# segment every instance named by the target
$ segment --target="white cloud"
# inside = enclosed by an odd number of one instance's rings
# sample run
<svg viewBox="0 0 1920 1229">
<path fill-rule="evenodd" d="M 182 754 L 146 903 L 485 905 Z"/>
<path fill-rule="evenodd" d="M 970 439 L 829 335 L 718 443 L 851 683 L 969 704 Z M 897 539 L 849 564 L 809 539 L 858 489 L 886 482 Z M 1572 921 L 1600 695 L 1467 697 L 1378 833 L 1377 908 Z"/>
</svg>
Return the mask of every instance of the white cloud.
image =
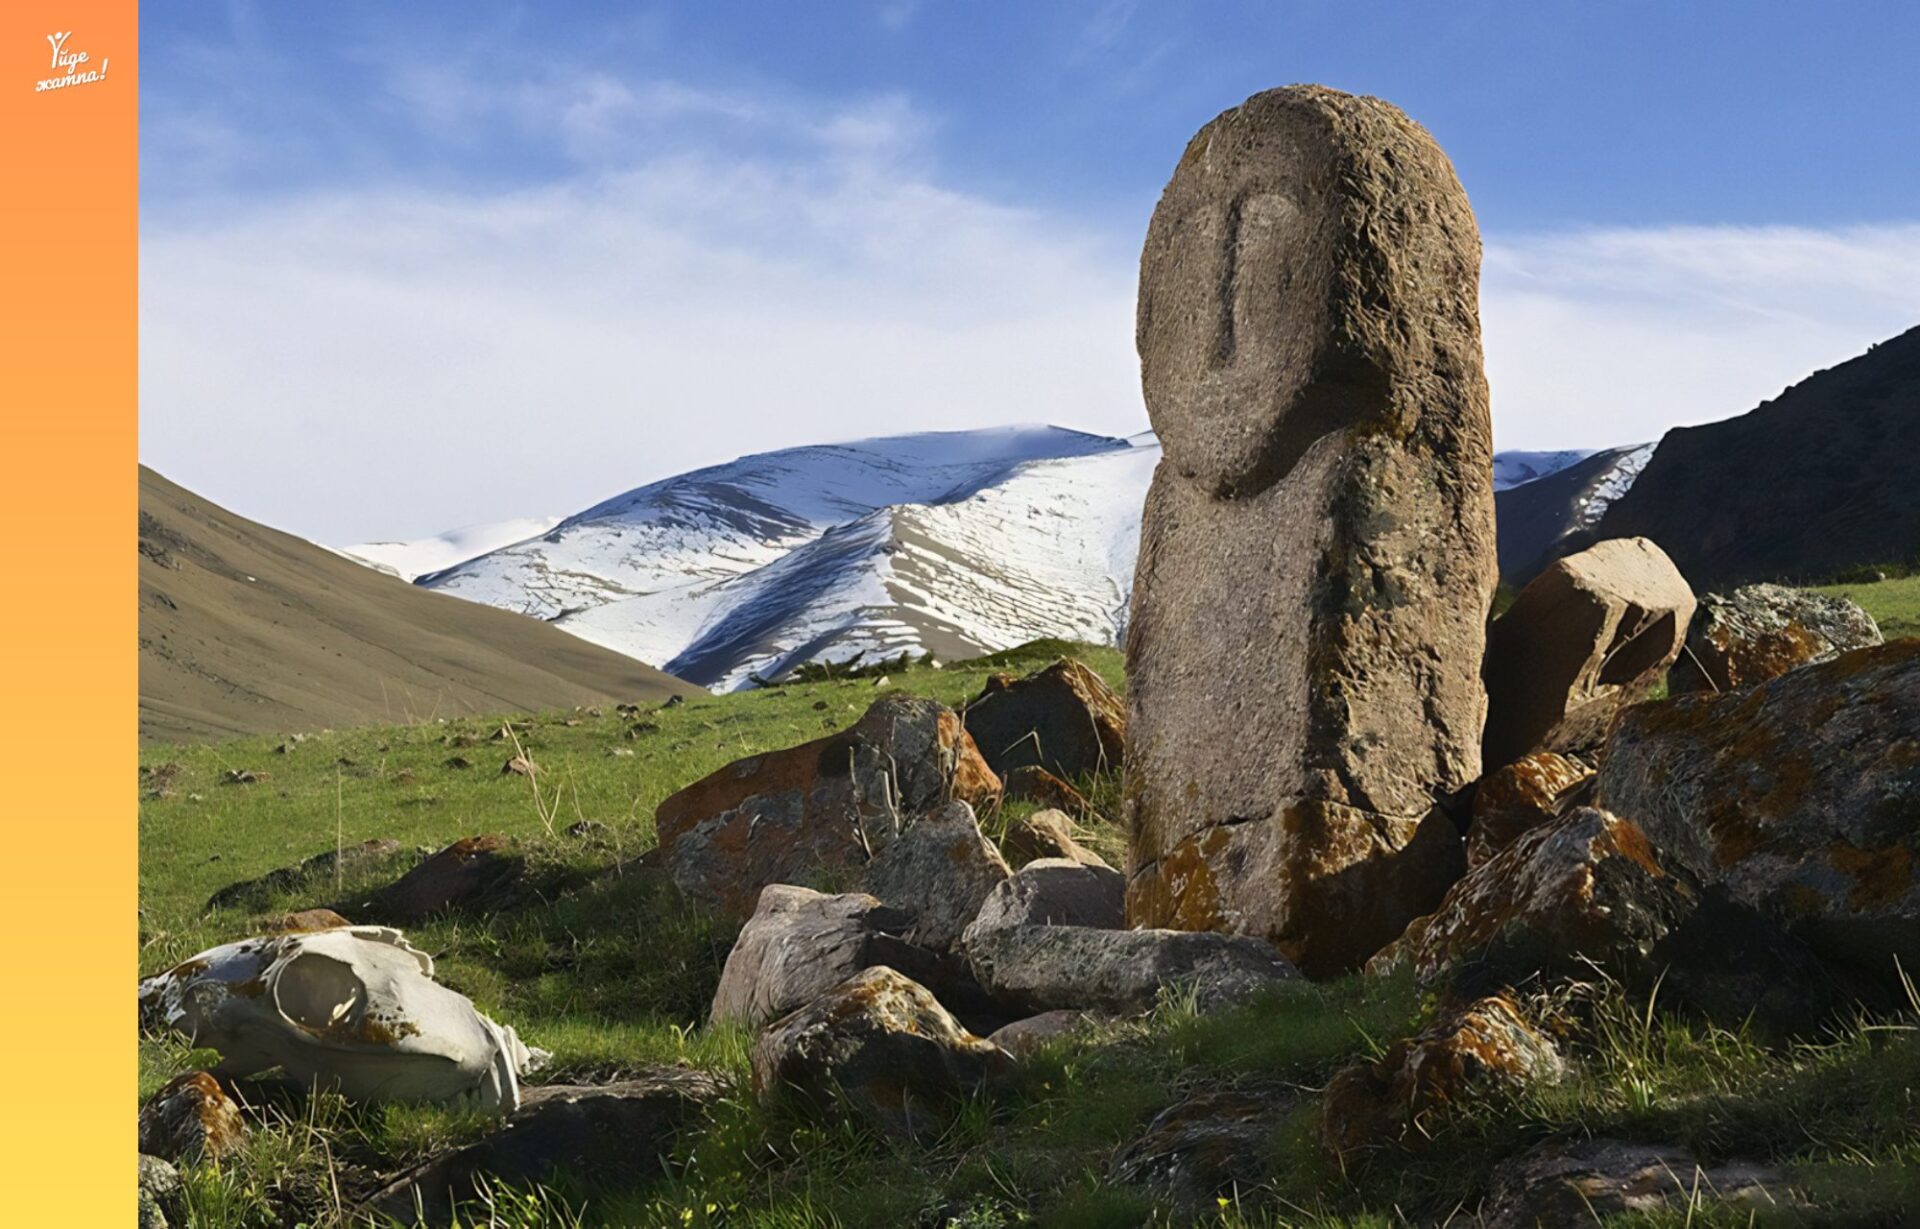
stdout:
<svg viewBox="0 0 1920 1229">
<path fill-rule="evenodd" d="M 1657 438 L 1670 426 L 1717 420 L 1744 412 L 1815 370 L 1834 365 L 1920 322 L 1920 223 L 1821 230 L 1793 228 L 1685 227 L 1594 231 L 1489 239 L 1483 269 L 1482 312 L 1498 444 L 1502 447 L 1595 446 Z"/>
</svg>

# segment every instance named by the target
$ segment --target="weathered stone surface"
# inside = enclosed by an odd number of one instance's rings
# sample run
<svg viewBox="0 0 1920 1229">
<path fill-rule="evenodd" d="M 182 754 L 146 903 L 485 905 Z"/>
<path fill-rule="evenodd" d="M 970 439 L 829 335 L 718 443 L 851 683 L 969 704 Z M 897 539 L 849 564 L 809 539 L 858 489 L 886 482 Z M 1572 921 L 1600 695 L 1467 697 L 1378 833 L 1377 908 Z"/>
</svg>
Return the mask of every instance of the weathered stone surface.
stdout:
<svg viewBox="0 0 1920 1229">
<path fill-rule="evenodd" d="M 1738 1163 L 1704 1168 L 1691 1153 L 1681 1148 L 1594 1139 L 1548 1144 L 1502 1163 L 1494 1172 L 1489 1199 L 1480 1213 L 1486 1229 L 1559 1229 L 1563 1226 L 1598 1223 L 1600 1219 L 1630 1213 L 1652 1213 L 1728 1205 L 1762 1208 L 1794 1202 L 1784 1175 L 1760 1165 Z"/>
<path fill-rule="evenodd" d="M 169 1162 L 191 1164 L 229 1154 L 239 1149 L 247 1138 L 247 1128 L 239 1107 L 213 1076 L 203 1070 L 178 1075 L 154 1093 L 140 1109 L 138 1128 L 138 1151 Z"/>
<path fill-rule="evenodd" d="M 514 852 L 511 839 L 494 833 L 463 838 L 441 849 L 354 908 L 355 914 L 379 923 L 401 926 L 409 925 L 452 912 L 492 912 L 509 906 L 519 897 L 526 878 L 525 858 Z"/>
<path fill-rule="evenodd" d="M 1597 784 L 1597 803 L 1634 818 L 1666 859 L 1725 889 L 1732 898 L 1782 920 L 1823 955 L 1890 977 L 1896 956 L 1908 971 L 1920 968 L 1920 702 L 1920 641 L 1898 641 L 1792 671 L 1742 693 L 1687 696 L 1633 710 L 1620 719 Z"/>
<path fill-rule="evenodd" d="M 1000 795 L 999 780 L 980 757 L 957 714 L 934 701 L 892 695 L 878 701 L 850 729 L 797 747 L 739 760 L 667 798 L 656 811 L 656 825 L 665 863 L 677 885 L 695 902 L 726 915 L 746 916 L 767 884 L 817 882 L 823 869 L 859 867 L 919 816 L 954 798 L 981 809 Z"/>
<path fill-rule="evenodd" d="M 1074 1008 L 1121 1015 L 1153 1009 L 1162 990 L 1193 993 L 1202 1012 L 1235 1005 L 1300 974 L 1264 940 L 1213 933 L 1148 929 L 1108 930 L 1066 925 L 1017 925 L 967 933 L 966 951 L 976 977 L 991 997 L 1025 1013 Z"/>
<path fill-rule="evenodd" d="M 1330 803 L 1301 802 L 1267 821 L 1217 825 L 1171 847 L 1150 867 L 1140 869 L 1127 883 L 1127 918 L 1133 925 L 1154 918 L 1175 929 L 1219 929 L 1267 937 L 1310 978 L 1332 977 L 1355 968 L 1404 931 L 1410 920 L 1435 908 L 1465 869 L 1464 845 L 1454 821 L 1437 806 L 1417 821 Z"/>
<path fill-rule="evenodd" d="M 762 891 L 759 904 L 730 951 L 710 1010 L 713 1023 L 739 1023 L 752 1027 L 800 1008 L 863 969 L 885 965 L 925 984 L 936 985 L 959 970 L 943 971 L 936 956 L 903 938 L 914 922 L 913 914 L 864 893 L 826 895 L 808 888 L 772 884 Z"/>
<path fill-rule="evenodd" d="M 752 1089 L 764 1102 L 791 1097 L 819 1108 L 842 1104 L 887 1133 L 908 1138 L 936 1132 L 944 1126 L 954 1101 L 1012 1063 L 1001 1049 L 967 1031 L 925 988 L 893 970 L 877 967 L 860 972 L 803 1008 L 769 1025 L 757 1041 L 751 1054 Z"/>
<path fill-rule="evenodd" d="M 1435 912 L 1412 923 L 1404 935 L 1369 961 L 1369 972 L 1386 972 L 1407 964 L 1423 986 L 1452 980 L 1476 988 L 1497 989 L 1541 972 L 1577 974 L 1593 961 L 1625 980 L 1635 980 L 1647 969 L 1654 948 L 1693 910 L 1694 892 L 1660 865 L 1645 835 L 1630 822 L 1593 808 L 1582 808 L 1561 819 L 1527 833 L 1455 884 Z"/>
<path fill-rule="evenodd" d="M 870 894 L 909 913 L 913 920 L 905 936 L 911 942 L 936 951 L 951 951 L 992 891 L 1012 874 L 999 850 L 986 840 L 969 805 L 958 801 L 945 804 L 912 824 L 877 853 L 863 874 L 862 887 Z"/>
<path fill-rule="evenodd" d="M 1147 409 L 1165 450 L 1146 502 L 1128 633 L 1129 713 L 1126 818 L 1132 841 L 1128 919 L 1136 925 L 1220 929 L 1270 938 L 1311 976 L 1353 968 L 1431 905 L 1462 865 L 1457 839 L 1408 847 L 1432 807 L 1480 776 L 1479 736 L 1486 709 L 1479 672 L 1495 572 L 1490 426 L 1477 320 L 1479 241 L 1471 210 L 1448 161 L 1429 135 L 1389 104 L 1309 85 L 1262 92 L 1212 121 L 1191 141 L 1158 205 L 1143 249 L 1137 331 Z"/>
<path fill-rule="evenodd" d="M 1644 538 L 1612 539 L 1555 562 L 1535 577 L 1489 629 L 1485 671 L 1489 707 L 1484 742 L 1484 764 L 1489 773 L 1537 749 L 1580 750 L 1569 737 L 1548 738 L 1562 723 L 1594 728 L 1600 738 L 1616 710 L 1645 698 L 1678 655 L 1695 608 L 1695 598 L 1680 572 L 1657 546 Z"/>
<path fill-rule="evenodd" d="M 173 1165 L 159 1158 L 142 1154 L 138 1160 L 138 1229 L 187 1229 L 187 1208 L 184 1190 L 179 1174 Z"/>
<path fill-rule="evenodd" d="M 964 724 L 990 767 L 1002 777 L 1021 767 L 1036 766 L 1058 778 L 1073 778 L 1121 766 L 1126 740 L 1126 703 L 1088 666 L 1067 657 L 1026 678 L 1015 680 L 1004 674 L 991 677 L 980 695 L 966 706 Z"/>
<path fill-rule="evenodd" d="M 1579 760 L 1548 750 L 1526 755 L 1485 777 L 1475 791 L 1471 823 L 1467 835 L 1466 858 L 1469 869 L 1480 866 L 1528 831 L 1561 816 L 1595 772 Z"/>
<path fill-rule="evenodd" d="M 1554 1043 L 1524 1016 L 1509 995 L 1486 997 L 1457 1010 L 1415 1036 L 1395 1043 L 1376 1061 L 1361 1063 L 1336 1075 L 1322 1096 L 1319 1132 L 1322 1148 L 1343 1167 L 1363 1163 L 1370 1152 L 1389 1146 L 1419 1143 L 1429 1128 L 1466 1099 L 1556 1080 L 1565 1075 L 1566 1065 Z"/>
<path fill-rule="evenodd" d="M 1744 689 L 1775 678 L 1796 667 L 1826 660 L 1841 652 L 1883 643 L 1881 632 L 1871 615 L 1850 600 L 1772 584 L 1756 584 L 1702 597 L 1686 636 L 1686 648 L 1670 674 L 1670 690 L 1674 695 L 1698 691 L 1724 692 Z"/>
<path fill-rule="evenodd" d="M 207 911 L 222 908 L 264 909 L 278 895 L 322 887 L 331 888 L 338 876 L 351 876 L 384 865 L 402 853 L 403 845 L 397 840 L 379 839 L 316 854 L 295 865 L 279 868 L 257 878 L 229 885 L 211 895 L 205 905 Z"/>
<path fill-rule="evenodd" d="M 341 928 L 354 924 L 335 910 L 319 907 L 289 912 L 261 920 L 259 928 L 263 933 L 275 934 L 294 933 Z"/>
<path fill-rule="evenodd" d="M 1072 819 L 1061 810 L 1047 809 L 1011 822 L 1001 839 L 1002 850 L 1015 866 L 1024 866 L 1039 859 L 1064 859 L 1091 866 L 1108 867 L 1106 861 L 1097 853 L 1078 844 Z"/>
<path fill-rule="evenodd" d="M 1087 815 L 1092 809 L 1086 798 L 1070 784 L 1044 769 L 1033 765 L 1026 765 L 1009 770 L 1004 776 L 1005 799 L 1009 801 L 1027 801 L 1077 815 Z"/>
<path fill-rule="evenodd" d="M 993 1032 L 987 1040 L 1017 1058 L 1023 1058 L 1085 1026 L 1091 1018 L 1086 1012 L 1065 1009 L 1045 1012 L 1014 1021 Z"/>
<path fill-rule="evenodd" d="M 1039 859 L 1027 864 L 992 891 L 964 933 L 963 946 L 972 944 L 977 937 L 995 929 L 1013 926 L 1073 926 L 1116 930 L 1124 927 L 1123 906 L 1124 878 L 1106 866 L 1094 866 L 1067 859 Z"/>
<path fill-rule="evenodd" d="M 368 1202 L 372 1210 L 407 1224 L 445 1225 L 452 1223 L 456 1205 L 471 1205 L 479 1198 L 480 1184 L 522 1186 L 549 1184 L 563 1172 L 568 1183 L 597 1193 L 637 1186 L 663 1173 L 662 1162 L 677 1132 L 697 1119 L 703 1109 L 722 1094 L 722 1084 L 702 1071 L 662 1069 L 607 1085 L 555 1085 L 528 1089 L 523 1104 L 497 1131 L 476 1142 L 434 1158 L 394 1179 Z"/>
<path fill-rule="evenodd" d="M 1108 1167 L 1109 1183 L 1142 1186 L 1186 1214 L 1202 1212 L 1218 1215 L 1218 1199 L 1253 1190 L 1271 1176 L 1272 1135 L 1294 1100 L 1284 1095 L 1259 1096 L 1238 1090 L 1197 1094 L 1157 1114 L 1141 1137 L 1117 1149 Z"/>
</svg>

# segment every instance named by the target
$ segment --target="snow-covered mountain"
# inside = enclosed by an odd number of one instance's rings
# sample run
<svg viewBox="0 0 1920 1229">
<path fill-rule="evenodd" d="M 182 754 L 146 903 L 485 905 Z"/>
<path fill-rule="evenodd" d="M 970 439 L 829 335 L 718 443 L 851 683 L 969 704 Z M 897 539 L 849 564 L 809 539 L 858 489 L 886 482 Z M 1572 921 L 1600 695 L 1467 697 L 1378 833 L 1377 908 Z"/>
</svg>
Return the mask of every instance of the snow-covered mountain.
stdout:
<svg viewBox="0 0 1920 1229">
<path fill-rule="evenodd" d="M 1648 443 L 1603 450 L 1577 457 L 1574 462 L 1521 484 L 1495 490 L 1500 569 L 1504 580 L 1521 586 L 1549 563 L 1577 545 L 1596 526 L 1610 505 L 1632 487 L 1657 445 Z"/>
<path fill-rule="evenodd" d="M 905 652 L 951 658 L 989 652 L 1047 635 L 1114 643 L 1123 630 L 1145 493 L 1161 449 L 1151 432 L 1123 440 L 1047 426 L 901 436 L 769 452 L 676 476 L 624 493 L 536 532 L 420 575 L 417 584 L 546 619 L 571 633 L 720 691 L 779 676 L 804 662 L 874 660 Z M 1495 461 L 1498 487 L 1580 463 L 1591 453 L 1500 454 Z"/>
<path fill-rule="evenodd" d="M 337 549 L 339 554 L 409 581 L 545 533 L 561 522 L 559 517 L 528 517 L 463 527 L 422 539 L 364 543 Z"/>
<path fill-rule="evenodd" d="M 1558 451 L 1510 451 L 1497 453 L 1494 459 L 1494 488 L 1496 492 L 1524 484 L 1562 470 L 1593 455 L 1597 450 L 1562 450 Z"/>
</svg>

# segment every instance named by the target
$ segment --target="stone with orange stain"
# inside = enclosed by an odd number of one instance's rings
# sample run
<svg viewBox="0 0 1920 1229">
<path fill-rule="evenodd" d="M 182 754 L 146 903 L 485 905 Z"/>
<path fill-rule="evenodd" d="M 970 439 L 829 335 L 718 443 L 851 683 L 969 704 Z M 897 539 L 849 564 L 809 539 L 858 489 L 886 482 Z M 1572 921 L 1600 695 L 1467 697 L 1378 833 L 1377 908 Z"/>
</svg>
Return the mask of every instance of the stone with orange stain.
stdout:
<svg viewBox="0 0 1920 1229">
<path fill-rule="evenodd" d="M 905 912 L 913 919 L 905 935 L 909 942 L 937 951 L 950 951 L 996 887 L 1012 874 L 999 850 L 985 838 L 969 805 L 956 800 L 942 806 L 913 823 L 878 852 L 863 872 L 862 890 Z"/>
<path fill-rule="evenodd" d="M 1822 956 L 1891 978 L 1895 957 L 1909 970 L 1920 966 L 1920 651 L 1920 641 L 1907 640 L 1848 652 L 1826 662 L 1803 666 L 1740 693 L 1690 695 L 1634 710 L 1621 718 L 1596 785 L 1599 804 L 1636 819 L 1667 859 L 1747 905 L 1789 923 Z"/>
<path fill-rule="evenodd" d="M 259 923 L 262 933 L 275 934 L 299 933 L 348 927 L 354 924 L 339 913 L 329 908 L 312 908 L 291 912 L 264 919 Z"/>
<path fill-rule="evenodd" d="M 1410 921 L 1433 908 L 1465 869 L 1462 843 L 1453 821 L 1436 807 L 1420 819 L 1390 817 L 1336 804 L 1300 801 L 1271 821 L 1215 826 L 1171 847 L 1157 861 L 1137 869 L 1128 882 L 1127 913 L 1130 922 L 1152 921 L 1168 928 L 1258 935 L 1269 940 L 1308 977 L 1325 978 L 1352 971 L 1403 931 Z"/>
<path fill-rule="evenodd" d="M 806 1006 L 768 1025 L 750 1052 L 753 1093 L 764 1102 L 788 1102 L 822 1114 L 848 1110 L 890 1135 L 926 1139 L 944 1131 L 959 1100 L 1011 1066 L 1012 1058 L 999 1047 L 965 1029 L 926 988 L 889 967 L 870 967 L 839 984 Z"/>
<path fill-rule="evenodd" d="M 1437 1123 L 1471 1099 L 1557 1080 L 1566 1073 L 1566 1064 L 1554 1042 L 1523 1013 L 1510 995 L 1497 993 L 1445 1014 L 1441 1020 L 1413 1037 L 1393 1043 L 1378 1060 L 1359 1064 L 1336 1075 L 1323 1093 L 1318 1128 L 1322 1148 L 1341 1166 L 1351 1168 L 1382 1147 L 1417 1146 Z"/>
<path fill-rule="evenodd" d="M 1551 751 L 1534 752 L 1488 775 L 1479 785 L 1474 795 L 1472 819 L 1467 836 L 1466 857 L 1468 868 L 1479 867 L 1526 832 L 1561 815 L 1581 786 L 1594 776 L 1593 770 L 1579 760 Z"/>
<path fill-rule="evenodd" d="M 1484 990 L 1516 984 L 1536 974 L 1581 974 L 1592 961 L 1624 981 L 1636 981 L 1649 970 L 1656 947 L 1694 911 L 1695 892 L 1661 866 L 1644 834 L 1631 822 L 1593 808 L 1581 808 L 1560 819 L 1530 831 L 1457 882 L 1432 914 L 1414 921 L 1402 936 L 1368 962 L 1369 973 L 1388 973 L 1406 966 L 1423 986 L 1451 983 Z"/>
<path fill-rule="evenodd" d="M 1023 767 L 1036 767 L 1057 778 L 1076 778 L 1098 772 L 1119 769 L 1124 755 L 1127 719 L 1125 702 L 1091 668 L 1071 658 L 1064 658 L 1020 680 L 1001 673 L 990 677 L 980 695 L 966 705 L 963 721 L 988 764 L 1003 777 Z"/>
<path fill-rule="evenodd" d="M 1700 691 L 1727 692 L 1755 686 L 1801 666 L 1827 660 L 1841 652 L 1883 643 L 1881 632 L 1870 614 L 1850 600 L 1769 583 L 1741 587 L 1728 594 L 1708 594 L 1702 598 L 1687 634 L 1686 651 L 1676 663 L 1669 682 L 1672 694 Z"/>
<path fill-rule="evenodd" d="M 527 877 L 525 861 L 507 837 L 497 834 L 483 834 L 459 839 L 431 855 L 392 883 L 352 906 L 356 914 L 384 924 L 407 925 L 452 912 L 493 912 L 510 906 L 518 897 Z"/>
<path fill-rule="evenodd" d="M 675 883 L 695 904 L 725 916 L 744 917 L 751 913 L 762 887 L 775 883 L 811 885 L 833 870 L 860 867 L 918 818 L 954 799 L 981 810 L 997 801 L 1002 787 L 953 711 L 933 700 L 890 695 L 876 702 L 856 724 L 841 732 L 805 744 L 736 761 L 666 798 L 654 816 L 663 860 Z"/>
<path fill-rule="evenodd" d="M 1087 799 L 1069 783 L 1043 768 L 1035 765 L 1025 765 L 1008 770 L 1004 775 L 1006 801 L 1024 801 L 1082 816 L 1090 814 L 1092 809 Z"/>
<path fill-rule="evenodd" d="M 195 1070 L 175 1077 L 153 1094 L 139 1112 L 139 1151 L 174 1163 L 191 1164 L 232 1154 L 243 1145 L 249 1132 L 239 1107 L 211 1073 Z"/>
</svg>

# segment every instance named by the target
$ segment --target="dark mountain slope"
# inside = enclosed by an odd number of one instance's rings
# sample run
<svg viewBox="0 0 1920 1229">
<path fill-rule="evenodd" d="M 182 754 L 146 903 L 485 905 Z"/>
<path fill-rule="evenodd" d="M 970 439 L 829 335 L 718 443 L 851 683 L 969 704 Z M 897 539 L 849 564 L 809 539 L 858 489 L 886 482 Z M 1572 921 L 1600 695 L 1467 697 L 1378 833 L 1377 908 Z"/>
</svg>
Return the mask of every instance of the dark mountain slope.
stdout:
<svg viewBox="0 0 1920 1229">
<path fill-rule="evenodd" d="M 639 662 L 593 645 L 528 617 L 436 594 L 226 511 L 142 467 L 140 473 L 140 731 L 146 741 L 188 741 L 253 732 L 279 732 L 466 713 L 661 699 L 698 690 Z"/>
<path fill-rule="evenodd" d="M 1816 373 L 1745 415 L 1717 423 L 1669 431 L 1633 487 L 1608 509 L 1594 532 L 1599 539 L 1643 534 L 1663 547 L 1697 589 L 1768 579 L 1817 579 L 1849 566 L 1911 559 L 1920 548 L 1920 328 L 1914 328 L 1835 368 Z"/>
</svg>

